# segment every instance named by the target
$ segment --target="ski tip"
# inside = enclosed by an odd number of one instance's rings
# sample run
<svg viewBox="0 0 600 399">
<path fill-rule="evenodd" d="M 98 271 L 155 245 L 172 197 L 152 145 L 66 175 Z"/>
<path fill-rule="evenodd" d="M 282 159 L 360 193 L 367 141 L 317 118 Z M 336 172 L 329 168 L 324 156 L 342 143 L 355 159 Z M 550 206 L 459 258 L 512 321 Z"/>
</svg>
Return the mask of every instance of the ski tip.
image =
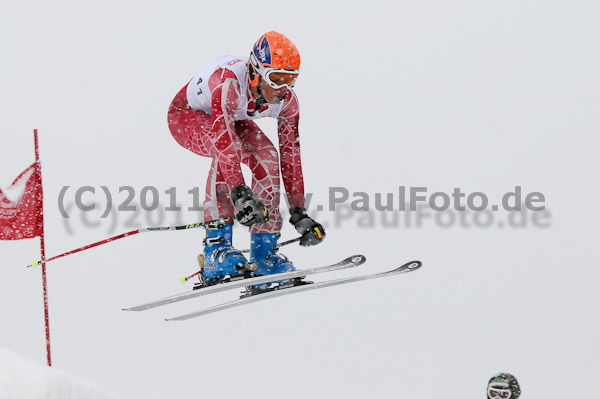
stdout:
<svg viewBox="0 0 600 399">
<path fill-rule="evenodd" d="M 400 272 L 404 273 L 411 272 L 417 270 L 422 267 L 422 262 L 417 260 L 409 262 L 408 262 L 396 269 Z"/>
<path fill-rule="evenodd" d="M 360 265 L 364 263 L 366 261 L 366 257 L 363 255 L 355 255 L 348 258 L 346 260 L 356 265 Z"/>
</svg>

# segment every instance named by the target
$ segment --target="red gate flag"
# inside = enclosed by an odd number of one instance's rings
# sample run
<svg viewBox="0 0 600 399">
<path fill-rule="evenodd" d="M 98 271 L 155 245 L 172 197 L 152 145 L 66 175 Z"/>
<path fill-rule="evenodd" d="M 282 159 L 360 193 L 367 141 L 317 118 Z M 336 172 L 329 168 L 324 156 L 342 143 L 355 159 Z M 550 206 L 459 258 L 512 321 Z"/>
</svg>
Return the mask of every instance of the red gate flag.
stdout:
<svg viewBox="0 0 600 399">
<path fill-rule="evenodd" d="M 41 179 L 39 164 L 35 162 L 18 176 L 12 184 L 12 185 L 5 189 L 5 193 L 0 190 L 0 240 L 15 240 L 31 238 L 42 235 L 43 227 L 43 209 L 41 199 L 42 192 Z"/>
</svg>

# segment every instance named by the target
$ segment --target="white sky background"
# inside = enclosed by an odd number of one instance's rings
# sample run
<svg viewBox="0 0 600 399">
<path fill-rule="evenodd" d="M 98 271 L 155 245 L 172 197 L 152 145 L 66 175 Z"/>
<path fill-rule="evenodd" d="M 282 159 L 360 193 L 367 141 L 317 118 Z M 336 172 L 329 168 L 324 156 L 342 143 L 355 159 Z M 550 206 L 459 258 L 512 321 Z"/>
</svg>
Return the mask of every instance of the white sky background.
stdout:
<svg viewBox="0 0 600 399">
<path fill-rule="evenodd" d="M 301 133 L 306 190 L 315 193 L 314 203 L 326 204 L 328 187 L 341 185 L 352 191 L 395 193 L 398 186 L 427 186 L 430 191 L 485 191 L 493 201 L 516 185 L 545 193 L 551 228 L 438 227 L 430 219 L 421 227 L 361 227 L 358 213 L 335 228 L 333 214 L 320 215 L 330 223 L 326 244 L 310 249 L 295 247 L 284 251 L 301 268 L 335 261 L 358 252 L 367 256 L 367 263 L 348 275 L 388 269 L 417 258 L 425 265 L 415 274 L 282 298 L 180 323 L 165 323 L 163 319 L 231 298 L 235 293 L 131 315 L 120 308 L 184 290 L 177 279 L 194 271 L 203 231 L 152 233 L 129 238 L 57 261 L 48 266 L 50 313 L 55 366 L 101 385 L 123 398 L 258 397 L 269 398 L 482 397 L 488 378 L 499 371 L 513 372 L 521 382 L 525 397 L 586 397 L 597 391 L 599 322 L 597 314 L 599 266 L 596 200 L 600 194 L 598 153 L 600 70 L 598 3 L 591 1 L 509 1 L 346 2 L 255 3 L 251 2 L 75 2 L 7 2 L 0 16 L 0 135 L 0 186 L 6 186 L 34 160 L 32 128 L 39 128 L 46 202 L 47 255 L 52 255 L 129 230 L 124 213 L 102 221 L 95 229 L 83 226 L 78 215 L 72 218 L 70 235 L 56 205 L 61 187 L 106 186 L 117 196 L 119 186 L 156 186 L 161 192 L 175 186 L 182 206 L 192 205 L 186 190 L 198 185 L 203 190 L 210 161 L 184 150 L 172 139 L 165 122 L 169 101 L 206 61 L 223 54 L 246 55 L 261 33 L 275 28 L 293 39 L 302 54 L 302 71 L 297 90 L 301 103 Z M 0 243 L 0 345 L 44 362 L 45 355 L 40 273 L 23 267 L 38 255 L 36 240 Z M 235 242 L 246 248 L 249 238 L 238 228 Z M 260 123 L 275 141 L 274 121 Z M 286 225 L 284 235 L 291 238 L 295 233 Z M 147 225 L 143 214 L 135 221 Z"/>
</svg>

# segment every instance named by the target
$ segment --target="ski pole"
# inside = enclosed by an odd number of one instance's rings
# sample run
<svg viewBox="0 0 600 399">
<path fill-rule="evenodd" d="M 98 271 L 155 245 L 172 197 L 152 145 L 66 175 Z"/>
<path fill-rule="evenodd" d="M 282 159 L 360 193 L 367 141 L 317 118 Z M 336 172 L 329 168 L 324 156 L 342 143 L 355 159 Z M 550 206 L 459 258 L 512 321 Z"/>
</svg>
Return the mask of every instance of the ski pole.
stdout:
<svg viewBox="0 0 600 399">
<path fill-rule="evenodd" d="M 300 241 L 300 240 L 302 237 L 303 236 L 299 236 L 299 237 L 292 239 L 289 240 L 278 244 L 273 247 L 273 250 L 277 250 L 281 247 L 287 245 Z M 244 249 L 239 252 L 246 253 L 250 252 L 250 249 Z"/>
<path fill-rule="evenodd" d="M 205 258 L 204 254 L 199 254 L 197 258 L 200 269 L 199 271 L 187 277 L 182 277 L 179 281 L 183 284 L 192 278 L 200 274 L 202 271 L 204 267 L 204 264 Z"/>
<path fill-rule="evenodd" d="M 182 277 L 180 280 L 180 281 L 182 284 L 186 282 L 196 276 L 200 274 L 202 272 L 200 271 L 197 272 L 187 277 Z"/>
<path fill-rule="evenodd" d="M 296 242 L 300 241 L 302 237 L 303 236 L 299 236 L 299 237 L 292 239 L 289 240 L 281 243 L 275 246 L 276 249 L 278 249 L 283 246 Z"/>
<path fill-rule="evenodd" d="M 229 217 L 220 219 L 203 222 L 199 222 L 192 224 L 178 226 L 158 227 L 154 227 L 142 228 L 128 232 L 93 243 L 52 257 L 44 261 L 34 261 L 26 267 L 31 267 L 36 268 L 43 263 L 47 263 L 53 260 L 101 245 L 123 238 L 140 233 L 156 231 L 179 230 L 184 230 L 193 228 L 202 227 L 210 223 L 219 222 L 225 222 L 233 220 L 233 217 Z"/>
</svg>

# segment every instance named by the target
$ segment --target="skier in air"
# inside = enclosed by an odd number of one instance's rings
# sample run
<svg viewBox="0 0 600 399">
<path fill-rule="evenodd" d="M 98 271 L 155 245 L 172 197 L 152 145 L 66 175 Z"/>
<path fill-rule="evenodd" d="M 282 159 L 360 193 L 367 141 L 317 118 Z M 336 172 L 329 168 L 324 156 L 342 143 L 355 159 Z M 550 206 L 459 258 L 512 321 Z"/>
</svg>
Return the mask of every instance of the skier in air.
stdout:
<svg viewBox="0 0 600 399">
<path fill-rule="evenodd" d="M 301 235 L 300 245 L 309 246 L 321 243 L 326 235 L 323 226 L 308 216 L 305 207 L 305 197 L 300 155 L 298 98 L 292 89 L 299 75 L 300 57 L 296 46 L 284 35 L 271 31 L 263 35 L 256 41 L 249 57 L 222 56 L 205 65 L 175 97 L 168 110 L 168 125 L 174 138 L 183 147 L 199 155 L 212 158 L 212 165 L 208 176 L 204 206 L 204 221 L 233 217 L 250 228 L 251 236 L 250 260 L 232 246 L 232 221 L 207 224 L 204 250 L 205 260 L 201 281 L 207 285 L 219 283 L 226 276 L 242 275 L 252 271 L 258 276 L 295 270 L 293 264 L 275 249 L 280 235 L 282 220 L 279 209 L 280 197 L 280 169 L 290 209 L 290 221 Z M 278 118 L 279 155 L 273 144 L 252 120 L 265 117 Z M 252 170 L 252 188 L 245 184 L 240 163 L 246 164 Z"/>
<path fill-rule="evenodd" d="M 521 393 L 521 389 L 517 380 L 514 376 L 508 373 L 499 373 L 491 378 L 488 383 L 487 394 L 486 399 L 518 399 Z"/>
</svg>

